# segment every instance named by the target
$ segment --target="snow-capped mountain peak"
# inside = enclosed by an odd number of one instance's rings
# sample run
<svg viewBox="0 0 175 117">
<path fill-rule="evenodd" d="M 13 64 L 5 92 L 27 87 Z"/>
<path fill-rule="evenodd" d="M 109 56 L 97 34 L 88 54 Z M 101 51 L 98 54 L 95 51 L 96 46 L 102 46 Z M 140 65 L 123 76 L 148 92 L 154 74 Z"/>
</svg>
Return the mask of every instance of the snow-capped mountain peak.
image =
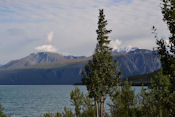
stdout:
<svg viewBox="0 0 175 117">
<path fill-rule="evenodd" d="M 132 48 L 128 47 L 124 47 L 126 48 L 117 49 L 113 51 L 113 54 L 117 54 L 126 53 L 155 53 L 153 51 L 146 49 L 141 49 L 137 47 L 130 47 Z"/>
<path fill-rule="evenodd" d="M 134 51 L 140 48 L 134 47 L 125 47 L 123 48 L 116 49 L 112 52 L 115 53 L 127 53 L 131 51 Z"/>
</svg>

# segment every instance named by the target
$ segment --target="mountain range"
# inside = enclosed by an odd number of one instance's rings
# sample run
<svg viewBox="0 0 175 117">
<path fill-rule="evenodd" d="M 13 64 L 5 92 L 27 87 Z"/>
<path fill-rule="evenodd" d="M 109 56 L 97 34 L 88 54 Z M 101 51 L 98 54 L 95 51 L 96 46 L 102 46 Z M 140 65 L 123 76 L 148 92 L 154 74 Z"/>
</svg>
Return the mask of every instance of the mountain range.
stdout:
<svg viewBox="0 0 175 117">
<path fill-rule="evenodd" d="M 0 69 L 13 69 L 22 68 L 26 68 L 30 66 L 40 65 L 44 65 L 48 64 L 69 62 L 79 59 L 82 59 L 86 57 L 82 56 L 64 56 L 60 54 L 56 53 L 44 52 L 40 52 L 38 53 L 33 53 L 28 56 L 18 60 L 15 60 L 11 61 L 4 65 L 0 67 Z"/>
<path fill-rule="evenodd" d="M 92 57 L 78 56 L 64 56 L 60 54 L 47 52 L 40 52 L 38 53 L 33 53 L 28 56 L 25 57 L 18 60 L 14 60 L 7 63 L 7 64 L 0 66 L 0 84 L 74 84 L 78 82 L 81 82 L 81 73 L 84 69 L 84 67 Z M 132 48 L 130 51 L 113 51 L 113 59 L 117 58 L 118 62 L 118 66 L 119 68 L 122 72 L 122 77 L 126 77 L 130 76 L 150 73 L 158 70 L 161 66 L 160 60 L 159 56 L 156 55 L 154 51 L 149 50 L 145 49 Z"/>
</svg>

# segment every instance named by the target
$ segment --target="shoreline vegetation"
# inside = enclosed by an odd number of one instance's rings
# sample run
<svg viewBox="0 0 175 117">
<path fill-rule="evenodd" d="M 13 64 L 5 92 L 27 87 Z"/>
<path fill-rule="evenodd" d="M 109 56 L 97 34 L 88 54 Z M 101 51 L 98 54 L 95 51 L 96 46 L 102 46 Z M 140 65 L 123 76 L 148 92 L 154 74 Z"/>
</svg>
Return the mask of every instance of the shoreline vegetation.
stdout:
<svg viewBox="0 0 175 117">
<path fill-rule="evenodd" d="M 121 78 L 121 80 L 122 84 L 119 85 L 121 86 L 127 78 L 128 80 L 131 84 L 131 86 L 149 86 L 151 82 L 151 78 L 159 72 L 157 71 L 152 73 L 140 75 L 131 76 L 126 78 Z M 75 83 L 74 85 L 83 85 L 80 81 L 79 83 Z"/>
<path fill-rule="evenodd" d="M 143 86 L 149 86 L 151 84 L 149 83 L 131 83 L 131 86 L 140 86 L 138 87 Z M 79 85 L 86 86 L 81 83 L 78 83 L 73 85 Z M 121 84 L 120 86 L 122 86 Z M 123 83 L 124 83 L 124 82 L 123 81 Z"/>
<path fill-rule="evenodd" d="M 149 86 L 150 84 L 151 83 L 147 83 L 143 82 L 144 83 L 140 82 L 136 82 L 132 83 L 131 81 L 131 86 Z M 81 83 L 76 83 L 73 85 L 79 85 L 86 86 Z M 122 84 L 120 84 L 121 87 L 123 85 L 125 80 L 124 80 Z"/>
</svg>

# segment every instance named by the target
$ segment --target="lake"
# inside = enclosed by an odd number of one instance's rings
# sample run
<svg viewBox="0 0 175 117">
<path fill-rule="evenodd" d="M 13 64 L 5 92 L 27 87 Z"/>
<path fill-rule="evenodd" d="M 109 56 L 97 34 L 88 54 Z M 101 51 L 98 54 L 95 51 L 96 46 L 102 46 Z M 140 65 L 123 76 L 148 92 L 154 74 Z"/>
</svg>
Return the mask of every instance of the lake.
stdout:
<svg viewBox="0 0 175 117">
<path fill-rule="evenodd" d="M 63 85 L 62 85 L 0 85 L 0 104 L 4 107 L 4 111 L 6 114 L 10 114 L 13 117 L 39 117 L 45 113 L 63 112 L 65 106 L 68 107 L 73 108 L 71 107 L 70 98 L 70 92 L 76 87 L 77 87 L 82 91 L 85 93 L 87 93 L 86 87 L 84 86 Z M 138 94 L 139 91 L 140 93 L 141 87 L 131 87 L 135 89 L 135 93 Z M 107 100 L 107 104 L 109 101 L 110 100 Z"/>
</svg>

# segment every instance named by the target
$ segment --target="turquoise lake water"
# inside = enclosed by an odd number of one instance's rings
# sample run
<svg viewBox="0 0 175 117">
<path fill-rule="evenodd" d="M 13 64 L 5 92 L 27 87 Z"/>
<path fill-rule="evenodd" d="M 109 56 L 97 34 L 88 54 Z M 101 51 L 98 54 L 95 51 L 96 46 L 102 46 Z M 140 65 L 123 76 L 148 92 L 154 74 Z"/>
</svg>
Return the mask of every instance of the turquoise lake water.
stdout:
<svg viewBox="0 0 175 117">
<path fill-rule="evenodd" d="M 71 108 L 70 97 L 70 92 L 76 87 L 77 87 L 82 91 L 85 93 L 87 93 L 86 87 L 84 86 L 63 85 L 0 85 L 0 103 L 4 108 L 4 112 L 11 115 L 11 117 L 40 117 L 45 113 L 63 112 L 65 106 Z M 139 91 L 140 93 L 141 87 L 131 87 L 135 89 L 135 93 L 138 94 Z M 109 101 L 110 100 L 105 101 L 108 103 Z"/>
</svg>

